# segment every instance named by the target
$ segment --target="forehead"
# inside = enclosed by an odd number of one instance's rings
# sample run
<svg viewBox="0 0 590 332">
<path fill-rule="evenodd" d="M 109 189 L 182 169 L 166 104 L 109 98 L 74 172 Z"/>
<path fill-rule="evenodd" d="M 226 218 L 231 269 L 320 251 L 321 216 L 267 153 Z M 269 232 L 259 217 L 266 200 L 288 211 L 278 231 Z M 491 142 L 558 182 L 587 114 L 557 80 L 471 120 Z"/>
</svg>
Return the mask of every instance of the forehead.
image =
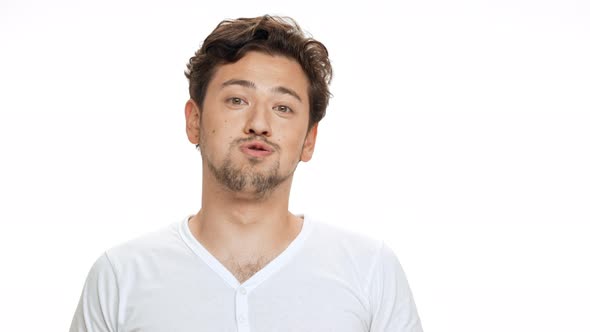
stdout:
<svg viewBox="0 0 590 332">
<path fill-rule="evenodd" d="M 302 68 L 297 61 L 281 55 L 271 55 L 256 51 L 250 51 L 243 56 L 240 60 L 234 63 L 220 65 L 217 69 L 210 83 L 211 90 L 220 90 L 223 83 L 229 80 L 245 80 L 253 82 L 259 90 L 269 90 L 278 86 L 286 87 L 295 91 L 306 101 L 308 100 L 308 91 L 309 83 L 306 75 Z"/>
</svg>

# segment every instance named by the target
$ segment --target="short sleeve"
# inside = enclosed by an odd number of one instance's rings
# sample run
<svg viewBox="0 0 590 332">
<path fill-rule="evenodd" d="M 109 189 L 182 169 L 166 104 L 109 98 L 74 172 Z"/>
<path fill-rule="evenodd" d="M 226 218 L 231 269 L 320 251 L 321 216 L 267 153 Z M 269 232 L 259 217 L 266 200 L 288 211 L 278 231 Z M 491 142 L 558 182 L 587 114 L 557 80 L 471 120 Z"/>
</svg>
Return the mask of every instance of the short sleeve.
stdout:
<svg viewBox="0 0 590 332">
<path fill-rule="evenodd" d="M 370 303 L 372 310 L 372 318 L 370 332 L 423 332 L 421 323 L 406 276 L 397 257 L 391 249 L 383 243 L 379 255 L 378 255 L 369 280 L 369 293 Z"/>
<path fill-rule="evenodd" d="M 95 262 L 87 276 L 80 299 L 71 324 L 70 332 L 116 332 L 119 303 L 118 289 L 116 276 L 106 253 L 105 253 Z"/>
</svg>

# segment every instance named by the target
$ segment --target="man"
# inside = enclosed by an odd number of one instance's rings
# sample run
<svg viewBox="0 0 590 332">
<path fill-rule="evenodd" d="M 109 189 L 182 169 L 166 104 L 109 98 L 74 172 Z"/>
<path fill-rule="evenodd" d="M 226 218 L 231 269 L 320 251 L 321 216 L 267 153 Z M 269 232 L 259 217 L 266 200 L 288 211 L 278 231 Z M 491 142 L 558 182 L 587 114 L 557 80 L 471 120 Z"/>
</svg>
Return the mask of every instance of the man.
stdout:
<svg viewBox="0 0 590 332">
<path fill-rule="evenodd" d="M 70 331 L 131 331 L 154 332 L 215 331 L 336 331 L 340 332 L 381 331 L 417 332 L 422 329 L 409 286 L 396 256 L 384 243 L 314 220 L 307 215 L 294 215 L 288 211 L 289 193 L 297 163 L 312 159 L 319 121 L 324 116 L 330 94 L 328 88 L 332 72 L 327 51 L 321 43 L 305 36 L 294 21 L 276 17 L 264 16 L 222 22 L 208 37 L 187 66 L 190 96 L 185 108 L 187 138 L 200 149 L 203 166 L 202 203 L 200 211 L 162 230 L 111 249 L 98 259 L 89 273 Z"/>
</svg>

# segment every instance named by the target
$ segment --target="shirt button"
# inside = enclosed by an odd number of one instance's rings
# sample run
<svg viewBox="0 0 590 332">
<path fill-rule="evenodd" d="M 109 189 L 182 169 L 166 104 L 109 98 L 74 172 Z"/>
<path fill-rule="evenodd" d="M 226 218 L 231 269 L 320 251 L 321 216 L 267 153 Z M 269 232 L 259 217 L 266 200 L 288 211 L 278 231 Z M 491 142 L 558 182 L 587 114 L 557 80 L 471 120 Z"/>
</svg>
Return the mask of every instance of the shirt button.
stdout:
<svg viewBox="0 0 590 332">
<path fill-rule="evenodd" d="M 240 323 L 244 323 L 248 320 L 247 319 L 245 315 L 240 315 L 239 317 L 239 321 Z"/>
<path fill-rule="evenodd" d="M 246 295 L 247 292 L 246 289 L 242 288 L 239 289 L 240 294 L 245 295 Z"/>
</svg>

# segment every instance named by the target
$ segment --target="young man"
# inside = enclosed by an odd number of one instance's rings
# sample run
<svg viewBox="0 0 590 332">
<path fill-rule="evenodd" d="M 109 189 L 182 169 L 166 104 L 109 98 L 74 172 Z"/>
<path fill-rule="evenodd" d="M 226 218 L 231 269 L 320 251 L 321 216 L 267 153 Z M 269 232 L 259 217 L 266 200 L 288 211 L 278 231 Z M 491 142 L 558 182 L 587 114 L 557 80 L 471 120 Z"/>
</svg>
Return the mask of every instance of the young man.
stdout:
<svg viewBox="0 0 590 332">
<path fill-rule="evenodd" d="M 289 195 L 294 172 L 299 161 L 310 161 L 314 150 L 318 123 L 324 115 L 328 103 L 331 68 L 327 51 L 321 43 L 305 36 L 294 21 L 275 17 L 262 17 L 222 22 L 208 37 L 187 66 L 190 98 L 185 107 L 188 140 L 200 148 L 203 165 L 202 203 L 200 211 L 162 230 L 111 249 L 98 259 L 89 273 L 70 331 L 167 332 L 221 331 L 414 332 L 423 331 L 405 275 L 394 253 L 383 243 L 288 211 Z"/>
</svg>

